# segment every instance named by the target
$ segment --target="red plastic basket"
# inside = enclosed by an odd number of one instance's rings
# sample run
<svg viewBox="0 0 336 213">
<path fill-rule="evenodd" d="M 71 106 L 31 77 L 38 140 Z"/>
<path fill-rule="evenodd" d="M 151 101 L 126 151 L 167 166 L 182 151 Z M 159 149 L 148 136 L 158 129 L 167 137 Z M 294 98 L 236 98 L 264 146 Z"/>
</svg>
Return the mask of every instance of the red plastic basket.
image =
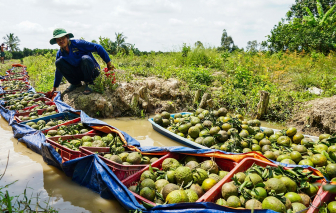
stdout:
<svg viewBox="0 0 336 213">
<path fill-rule="evenodd" d="M 36 107 L 40 105 L 34 105 L 27 107 L 23 108 L 24 111 L 31 111 Z M 45 104 L 51 106 L 56 104 L 52 101 L 46 101 Z"/>
<path fill-rule="evenodd" d="M 25 81 L 27 85 L 27 83 L 30 84 L 28 83 L 26 78 L 22 77 L 23 78 L 9 79 L 2 79 L 0 80 L 1 82 L 6 81 Z"/>
<path fill-rule="evenodd" d="M 273 163 L 264 161 L 258 159 L 252 158 L 246 158 L 240 162 L 235 168 L 220 181 L 212 188 L 208 191 L 201 197 L 196 201 L 199 202 L 211 202 L 215 203 L 217 199 L 221 198 L 222 197 L 221 190 L 222 187 L 225 183 L 230 182 L 232 177 L 237 173 L 246 171 L 248 169 L 254 164 L 264 167 L 269 166 L 277 167 L 277 165 Z M 285 168 L 283 169 L 291 169 L 289 168 L 283 167 Z"/>
<path fill-rule="evenodd" d="M 9 91 L 11 92 L 7 92 L 0 94 L 0 98 L 1 98 L 5 95 L 12 94 L 16 94 L 16 92 L 14 91 Z"/>
<path fill-rule="evenodd" d="M 331 193 L 323 190 L 323 186 L 322 188 L 321 186 L 311 205 L 307 212 L 308 213 L 318 213 L 319 211 L 319 209 L 323 203 L 329 203 L 327 202 L 335 201 L 336 194 Z M 324 185 L 325 183 L 321 184 Z"/>
<path fill-rule="evenodd" d="M 21 93 L 28 92 L 29 88 L 29 85 L 27 85 L 24 89 L 18 90 L 8 90 L 4 89 L 4 90 L 6 93 L 13 92 L 20 92 Z M 4 88 L 6 88 L 5 86 Z"/>
<path fill-rule="evenodd" d="M 79 123 L 80 121 L 81 123 L 81 119 L 80 117 L 72 120 L 71 120 L 68 122 L 52 127 L 46 130 L 42 130 L 43 135 L 44 134 L 48 134 L 46 133 L 50 130 L 56 130 L 61 126 L 67 126 Z M 93 129 L 87 132 L 82 134 L 77 134 L 80 135 L 86 135 L 96 133 L 97 135 L 97 131 Z M 89 126 L 88 128 L 90 128 Z"/>
<path fill-rule="evenodd" d="M 119 180 L 123 180 L 132 175 L 138 172 L 148 166 L 147 164 L 131 165 L 125 165 L 119 164 L 103 157 L 104 156 L 99 155 L 99 156 L 107 165 L 114 173 L 118 178 Z M 80 150 L 82 154 L 82 156 L 85 156 L 97 153 L 106 153 L 106 154 L 110 153 L 110 147 L 80 147 Z M 165 155 L 152 155 L 157 157 L 160 159 L 159 160 Z M 127 151 L 133 151 L 125 147 L 124 147 L 126 152 Z"/>
<path fill-rule="evenodd" d="M 18 123 L 22 122 L 22 120 L 18 118 L 20 117 L 18 116 L 26 116 L 30 114 L 32 112 L 34 112 L 34 109 L 33 111 L 29 111 L 20 113 L 16 113 L 14 117 L 14 118 Z M 37 115 L 41 115 L 48 109 L 38 109 L 40 110 L 36 110 L 36 112 L 39 114 Z M 57 108 L 55 111 L 58 113 L 58 112 Z"/>
<path fill-rule="evenodd" d="M 26 75 L 29 74 L 25 71 L 17 72 L 13 72 L 9 70 L 5 72 L 10 75 L 17 74 Z"/>
<path fill-rule="evenodd" d="M 83 134 L 67 136 L 51 137 L 50 137 L 46 139 L 46 142 L 52 145 L 55 150 L 61 155 L 63 162 L 81 157 L 81 153 L 82 152 L 73 150 L 61 145 L 57 142 L 59 139 L 60 137 L 62 140 L 71 139 L 80 139 L 85 136 L 90 136 L 92 137 L 99 134 L 95 133 L 91 133 L 89 134 Z"/>
<path fill-rule="evenodd" d="M 42 101 L 45 103 L 48 103 L 53 102 L 51 100 L 45 97 L 41 97 L 39 98 L 34 99 L 31 101 L 37 102 L 41 100 Z M 38 106 L 39 105 L 33 105 L 29 107 L 34 107 Z M 7 109 L 9 109 L 9 106 L 6 106 Z M 27 107 L 22 110 L 26 110 L 28 107 Z"/>
<path fill-rule="evenodd" d="M 222 170 L 229 171 L 233 170 L 238 164 L 239 163 L 226 159 L 216 158 L 214 159 L 217 164 Z M 127 187 L 129 187 L 136 184 L 140 179 L 141 175 L 144 171 L 149 170 L 149 166 L 146 166 L 145 168 L 131 176 L 121 182 Z M 178 160 L 182 159 L 187 155 L 185 154 L 173 153 L 169 153 L 152 164 L 153 167 L 156 167 L 162 170 L 162 165 L 163 161 L 167 158 L 174 158 Z M 150 204 L 154 206 L 156 206 L 156 204 L 150 201 L 135 193 L 131 192 L 136 198 L 139 202 L 139 203 L 142 201 Z M 201 161 L 210 159 L 210 157 L 201 157 L 197 156 L 200 160 Z M 220 182 L 218 182 L 213 188 L 217 186 Z"/>
<path fill-rule="evenodd" d="M 26 87 L 30 85 L 30 83 L 29 82 L 17 79 L 13 79 L 9 80 L 5 79 L 1 79 L 0 81 L 0 85 L 2 85 L 2 82 L 7 81 L 23 81 L 26 85 Z M 5 88 L 7 87 L 5 86 L 4 86 Z"/>
</svg>

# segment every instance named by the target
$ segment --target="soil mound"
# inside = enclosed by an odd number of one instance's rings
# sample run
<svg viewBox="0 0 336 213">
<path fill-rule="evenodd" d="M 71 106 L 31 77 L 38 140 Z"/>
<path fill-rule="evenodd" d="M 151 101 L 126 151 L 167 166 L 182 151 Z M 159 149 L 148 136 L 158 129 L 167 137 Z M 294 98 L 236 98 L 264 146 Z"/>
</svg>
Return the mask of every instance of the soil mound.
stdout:
<svg viewBox="0 0 336 213">
<path fill-rule="evenodd" d="M 336 132 L 336 96 L 328 98 L 316 99 L 305 103 L 298 107 L 294 112 L 293 118 L 290 122 L 290 124 L 296 127 L 300 130 L 306 134 L 319 136 L 319 134 L 326 133 L 330 134 Z"/>
<path fill-rule="evenodd" d="M 93 92 L 89 95 L 84 95 L 83 92 L 85 85 L 69 93 L 63 93 L 64 91 L 69 85 L 68 83 L 61 85 L 59 89 L 62 93 L 62 98 L 65 103 L 76 109 L 81 109 L 86 112 L 89 116 L 96 117 L 115 117 L 140 115 L 142 110 L 145 113 L 156 113 L 164 111 L 172 112 L 181 111 L 187 111 L 186 107 L 191 105 L 192 101 L 192 96 L 191 92 L 186 90 L 184 83 L 174 79 L 169 79 L 165 80 L 160 78 L 152 77 L 147 78 L 136 76 L 132 81 L 119 83 L 118 87 L 113 91 L 106 91 L 102 94 Z"/>
</svg>

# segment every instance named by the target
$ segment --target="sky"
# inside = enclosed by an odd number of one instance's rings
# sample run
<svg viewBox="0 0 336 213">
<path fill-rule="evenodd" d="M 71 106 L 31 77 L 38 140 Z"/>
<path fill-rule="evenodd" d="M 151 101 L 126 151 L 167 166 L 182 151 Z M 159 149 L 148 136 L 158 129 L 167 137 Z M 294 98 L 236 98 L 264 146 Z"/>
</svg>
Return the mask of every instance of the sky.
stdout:
<svg viewBox="0 0 336 213">
<path fill-rule="evenodd" d="M 256 40 L 260 42 L 266 40 L 271 30 L 285 15 L 295 0 L 171 0 L 124 0 L 120 1 L 110 0 L 0 0 L 1 17 L 0 22 L 0 40 L 9 33 L 13 33 L 21 40 L 19 49 L 26 47 L 31 49 L 40 48 L 56 49 L 58 45 L 50 45 L 49 41 L 55 28 L 64 28 L 68 32 L 72 32 L 76 38 L 83 38 L 88 41 L 97 40 L 100 36 L 109 38 L 114 41 L 116 32 L 123 33 L 127 37 L 126 42 L 133 44 L 141 51 L 170 51 L 179 50 L 184 43 L 191 45 L 200 40 L 204 45 L 212 47 L 220 47 L 221 36 L 224 28 L 239 48 L 246 47 L 248 41 Z"/>
</svg>

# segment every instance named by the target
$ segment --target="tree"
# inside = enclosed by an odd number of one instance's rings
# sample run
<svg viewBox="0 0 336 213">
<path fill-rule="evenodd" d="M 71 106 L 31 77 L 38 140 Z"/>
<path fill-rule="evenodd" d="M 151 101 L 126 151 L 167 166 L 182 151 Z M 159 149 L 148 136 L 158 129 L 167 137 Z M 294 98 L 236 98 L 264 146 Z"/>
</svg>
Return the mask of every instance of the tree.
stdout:
<svg viewBox="0 0 336 213">
<path fill-rule="evenodd" d="M 258 52 L 258 47 L 260 46 L 257 41 L 258 40 L 254 40 L 252 41 L 248 41 L 247 44 L 247 48 L 246 46 L 247 52 L 254 53 Z"/>
<path fill-rule="evenodd" d="M 4 43 L 9 47 L 9 51 L 11 52 L 15 51 L 19 51 L 20 49 L 18 48 L 20 40 L 18 37 L 19 36 L 14 36 L 14 33 L 10 33 L 8 36 L 8 34 L 4 37 L 2 38 L 6 41 Z"/>
<path fill-rule="evenodd" d="M 317 7 L 317 2 L 314 0 L 295 0 L 295 4 L 292 5 L 290 9 L 287 13 L 287 18 L 288 20 L 296 18 L 302 18 L 305 16 L 309 15 L 306 9 L 304 8 L 309 8 L 309 9 L 315 17 L 319 15 Z M 321 0 L 321 4 L 323 11 L 326 11 L 330 9 L 336 3 L 335 0 Z"/>
<path fill-rule="evenodd" d="M 316 17 L 308 7 L 305 8 L 306 12 L 307 10 L 308 16 L 304 16 L 303 19 L 306 22 L 310 25 L 312 26 L 317 25 L 321 26 L 331 24 L 333 24 L 333 20 L 335 19 L 336 13 L 334 13 L 336 5 L 332 6 L 326 13 L 324 13 L 322 5 L 319 0 L 317 0 L 317 4 L 316 5 L 318 13 L 318 17 L 317 15 Z"/>
<path fill-rule="evenodd" d="M 221 46 L 217 49 L 220 51 L 226 51 L 233 52 L 235 50 L 239 49 L 238 46 L 235 45 L 233 40 L 231 36 L 228 36 L 228 35 L 225 29 L 224 29 L 222 34 L 221 41 Z"/>
<path fill-rule="evenodd" d="M 116 45 L 117 52 L 120 52 L 121 51 L 125 53 L 129 53 L 128 52 L 130 44 L 126 43 L 126 41 L 124 41 L 128 38 L 122 34 L 124 33 L 115 33 L 116 39 L 115 43 Z"/>
<path fill-rule="evenodd" d="M 99 44 L 103 46 L 106 51 L 111 54 L 116 54 L 117 52 L 116 44 L 108 38 L 102 37 L 100 35 L 99 40 Z"/>
<path fill-rule="evenodd" d="M 202 42 L 201 41 L 197 41 L 196 43 L 195 41 L 195 47 L 202 48 L 204 48 L 204 46 Z"/>
<path fill-rule="evenodd" d="M 269 50 L 277 52 L 278 51 L 301 51 L 310 52 L 314 51 L 321 52 L 327 54 L 331 51 L 336 51 L 336 41 L 335 43 L 336 35 L 335 36 L 336 24 L 335 26 L 336 19 L 335 6 L 333 6 L 324 14 L 322 2 L 321 4 L 319 0 L 315 3 L 316 7 L 313 11 L 316 10 L 318 15 L 314 14 L 307 6 L 305 9 L 308 15 L 305 15 L 301 18 L 294 18 L 288 22 L 286 22 L 283 20 L 276 25 L 271 31 L 271 35 L 268 36 Z"/>
<path fill-rule="evenodd" d="M 232 50 L 230 49 L 234 46 L 234 42 L 231 36 L 228 36 L 228 35 L 225 29 L 224 29 L 222 34 L 221 41 L 221 47 L 225 50 Z"/>
</svg>

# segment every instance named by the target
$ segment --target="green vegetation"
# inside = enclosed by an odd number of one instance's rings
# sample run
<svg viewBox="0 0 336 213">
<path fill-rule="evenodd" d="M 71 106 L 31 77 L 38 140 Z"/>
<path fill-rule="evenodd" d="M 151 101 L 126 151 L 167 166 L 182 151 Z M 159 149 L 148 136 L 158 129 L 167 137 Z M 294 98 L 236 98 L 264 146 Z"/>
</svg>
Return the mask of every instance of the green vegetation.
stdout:
<svg viewBox="0 0 336 213">
<path fill-rule="evenodd" d="M 32 189 L 28 187 L 27 187 L 22 194 L 16 195 L 10 195 L 9 191 L 7 190 L 10 186 L 15 184 L 18 180 L 15 181 L 4 186 L 0 185 L 0 212 L 4 212 L 13 213 L 11 212 L 20 213 L 29 212 L 34 213 L 32 212 L 54 213 L 58 212 L 51 205 L 50 207 L 49 201 L 47 202 L 43 202 L 44 204 L 39 200 L 39 194 L 37 193 L 36 197 L 33 197 L 33 193 L 30 195 L 27 194 L 27 189 Z M 0 174 L 0 181 L 4 176 L 6 172 L 8 165 L 9 157 L 9 153 L 8 151 L 7 163 L 5 168 L 2 174 Z"/>
<path fill-rule="evenodd" d="M 0 75 L 6 75 L 6 71 L 12 68 L 12 64 L 19 63 L 21 62 L 18 60 L 5 60 L 5 63 L 4 64 L 0 63 Z"/>
<path fill-rule="evenodd" d="M 123 79 L 129 81 L 133 79 L 133 75 L 148 77 L 149 76 L 157 76 L 165 79 L 172 78 L 177 78 L 187 83 L 186 90 L 207 92 L 211 92 L 211 88 L 216 87 L 218 90 L 212 94 L 216 109 L 220 106 L 226 106 L 228 110 L 243 114 L 253 115 L 259 100 L 259 91 L 264 90 L 271 93 L 269 113 L 266 118 L 270 120 L 279 121 L 286 121 L 290 116 L 295 105 L 319 97 L 306 91 L 308 88 L 314 86 L 324 90 L 322 97 L 329 97 L 336 94 L 336 88 L 333 83 L 336 78 L 334 70 L 335 64 L 335 56 L 332 52 L 327 56 L 317 53 L 308 54 L 293 52 L 289 52 L 273 54 L 260 52 L 256 54 L 241 52 L 219 52 L 213 48 L 192 47 L 185 57 L 182 52 L 175 52 L 160 54 L 153 53 L 149 55 L 139 56 L 134 56 L 133 55 L 112 57 L 112 61 L 118 69 L 126 70 L 122 77 L 117 76 L 117 80 Z"/>
<path fill-rule="evenodd" d="M 152 53 L 148 55 L 136 56 L 130 51 L 130 55 L 119 54 L 110 57 L 116 68 L 125 71 L 116 73 L 117 82 L 125 81 L 130 83 L 136 75 L 145 77 L 154 76 L 166 79 L 174 77 L 187 83 L 181 89 L 194 91 L 211 92 L 211 88 L 216 87 L 217 91 L 212 93 L 215 107 L 224 106 L 230 111 L 243 114 L 254 115 L 259 98 L 259 90 L 271 92 L 269 113 L 266 118 L 273 121 L 285 121 L 290 118 L 294 105 L 320 97 L 330 97 L 336 94 L 335 80 L 336 76 L 335 68 L 336 62 L 334 53 L 330 53 L 326 56 L 320 53 L 280 52 L 272 55 L 268 52 L 248 53 L 239 51 L 231 52 L 220 52 L 214 48 L 190 47 L 189 51 L 185 51 L 165 53 Z M 50 91 L 53 85 L 55 65 L 54 67 L 55 56 L 49 53 L 42 56 L 31 56 L 24 58 L 23 62 L 27 66 L 33 86 L 39 91 Z M 109 88 L 116 88 L 111 84 L 111 80 L 102 75 L 96 81 L 96 87 L 102 92 Z M 321 96 L 309 93 L 307 89 L 314 86 L 324 90 Z M 96 58 L 102 67 L 106 66 L 98 55 Z"/>
<path fill-rule="evenodd" d="M 45 92 L 50 91 L 53 86 L 54 79 L 55 65 L 56 51 L 54 51 L 53 54 L 49 53 L 43 55 L 29 56 L 23 59 L 23 64 L 29 68 L 27 70 L 29 73 L 31 85 L 38 91 L 42 91 Z"/>
<path fill-rule="evenodd" d="M 18 45 L 19 47 L 20 40 L 17 35 L 16 37 L 14 34 L 15 33 L 10 33 L 5 36 L 2 38 L 6 41 L 4 43 L 7 45 L 10 52 L 16 51 L 20 50 L 19 49 Z"/>
<path fill-rule="evenodd" d="M 290 10 L 287 14 L 288 24 L 284 19 L 276 25 L 269 36 L 267 41 L 270 43 L 269 48 L 272 51 L 287 51 L 285 50 L 293 51 L 320 52 L 327 54 L 331 51 L 335 51 L 336 47 L 335 38 L 335 34 L 334 34 L 336 27 L 335 23 L 336 19 L 335 7 L 336 7 L 335 3 L 328 2 L 329 4 L 323 4 L 318 0 L 316 2 L 316 7 L 308 7 L 312 5 L 306 1 L 295 4 L 298 7 L 294 7 L 294 11 Z M 327 3 L 325 0 L 323 3 Z"/>
</svg>

